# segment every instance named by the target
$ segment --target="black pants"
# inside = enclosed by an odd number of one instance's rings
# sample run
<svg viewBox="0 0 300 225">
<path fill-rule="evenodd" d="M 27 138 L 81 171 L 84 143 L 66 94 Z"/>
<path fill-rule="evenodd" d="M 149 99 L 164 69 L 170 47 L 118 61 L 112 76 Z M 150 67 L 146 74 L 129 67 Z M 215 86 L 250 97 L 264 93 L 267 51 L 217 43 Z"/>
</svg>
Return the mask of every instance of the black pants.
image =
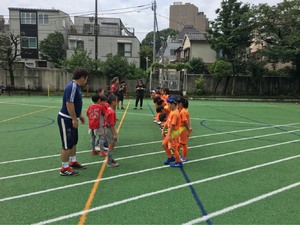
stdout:
<svg viewBox="0 0 300 225">
<path fill-rule="evenodd" d="M 144 95 L 137 95 L 136 98 L 135 107 L 139 106 L 138 105 L 139 100 L 140 102 L 140 107 L 144 106 L 143 105 L 143 101 Z"/>
</svg>

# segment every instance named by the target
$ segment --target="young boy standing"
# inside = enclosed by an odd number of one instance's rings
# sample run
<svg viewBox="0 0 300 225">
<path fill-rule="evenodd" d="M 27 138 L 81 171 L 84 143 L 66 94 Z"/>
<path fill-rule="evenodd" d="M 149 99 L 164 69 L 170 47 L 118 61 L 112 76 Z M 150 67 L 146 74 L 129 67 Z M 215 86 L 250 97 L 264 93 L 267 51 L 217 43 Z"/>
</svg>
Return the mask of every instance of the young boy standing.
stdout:
<svg viewBox="0 0 300 225">
<path fill-rule="evenodd" d="M 172 167 L 183 167 L 178 150 L 178 146 L 179 132 L 180 121 L 179 112 L 177 108 L 177 98 L 174 96 L 170 96 L 172 97 L 167 98 L 168 107 L 169 107 L 171 111 L 169 115 L 165 126 L 163 127 L 162 132 L 162 137 L 165 137 L 162 144 L 165 151 L 168 157 L 168 159 L 163 164 L 167 165 L 172 162 L 176 162 L 170 165 Z M 168 132 L 166 136 L 165 135 L 165 129 L 168 128 Z M 173 157 L 171 150 L 173 151 L 174 155 Z"/>
<path fill-rule="evenodd" d="M 109 108 L 108 108 L 105 116 L 106 122 L 107 132 L 108 150 L 107 157 L 108 155 L 107 162 L 107 167 L 118 167 L 119 165 L 112 157 L 113 151 L 118 138 L 117 132 L 115 127 L 116 123 L 116 114 L 115 112 L 118 100 L 116 95 L 112 94 L 110 94 L 107 99 L 108 105 L 109 103 Z"/>
<path fill-rule="evenodd" d="M 95 155 L 99 153 L 96 150 L 96 140 L 97 136 L 99 138 L 101 133 L 100 126 L 100 119 L 101 115 L 105 115 L 106 111 L 105 102 L 101 97 L 100 95 L 96 94 L 92 96 L 92 100 L 94 104 L 90 105 L 87 110 L 86 114 L 88 118 L 89 124 L 89 129 L 88 133 L 90 134 L 91 138 L 92 151 L 92 155 Z M 107 156 L 106 155 L 106 152 L 102 149 L 100 149 L 99 155 L 103 157 Z"/>
</svg>

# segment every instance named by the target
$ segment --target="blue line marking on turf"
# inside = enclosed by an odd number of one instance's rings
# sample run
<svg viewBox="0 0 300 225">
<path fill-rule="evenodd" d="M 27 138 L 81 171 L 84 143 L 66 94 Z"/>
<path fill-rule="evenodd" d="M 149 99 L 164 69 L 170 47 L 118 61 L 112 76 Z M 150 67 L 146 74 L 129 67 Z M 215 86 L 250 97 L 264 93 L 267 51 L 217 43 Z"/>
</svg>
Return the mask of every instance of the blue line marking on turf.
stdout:
<svg viewBox="0 0 300 225">
<path fill-rule="evenodd" d="M 154 117 L 155 115 L 155 114 L 152 108 L 151 107 L 147 101 L 147 104 L 151 111 L 153 115 Z"/>
<path fill-rule="evenodd" d="M 31 130 L 45 127 L 49 126 L 53 124 L 54 124 L 55 120 L 50 118 L 48 118 L 38 117 L 41 118 L 45 119 L 50 120 L 50 122 L 46 124 L 43 124 L 39 126 L 27 128 L 21 129 L 10 130 L 4 131 L 0 131 L 0 135 L 1 133 L 16 132 Z M 36 124 L 42 124 L 40 123 L 33 123 Z M 27 123 L 22 123 L 25 124 Z"/>
<path fill-rule="evenodd" d="M 202 215 L 202 216 L 206 216 L 207 214 L 205 209 L 203 205 L 194 188 L 192 185 L 189 185 L 190 188 L 193 196 L 195 200 L 201 211 Z M 187 175 L 183 168 L 180 168 L 187 183 L 191 183 L 190 180 Z M 153 115 L 155 116 L 154 112 L 148 102 L 147 103 Z M 212 225 L 212 223 L 209 219 L 207 221 L 206 219 L 206 223 L 209 225 Z"/>
<path fill-rule="evenodd" d="M 193 196 L 195 200 L 201 211 L 202 215 L 202 216 L 206 216 L 207 214 L 206 210 L 205 210 L 204 206 L 201 201 L 196 192 L 193 186 L 191 185 L 189 185 L 190 188 Z M 187 183 L 190 183 L 190 180 L 183 168 L 180 168 L 182 172 L 184 177 L 185 177 Z M 213 224 L 212 223 L 209 218 L 207 221 L 206 219 L 206 223 L 209 225 Z"/>
</svg>

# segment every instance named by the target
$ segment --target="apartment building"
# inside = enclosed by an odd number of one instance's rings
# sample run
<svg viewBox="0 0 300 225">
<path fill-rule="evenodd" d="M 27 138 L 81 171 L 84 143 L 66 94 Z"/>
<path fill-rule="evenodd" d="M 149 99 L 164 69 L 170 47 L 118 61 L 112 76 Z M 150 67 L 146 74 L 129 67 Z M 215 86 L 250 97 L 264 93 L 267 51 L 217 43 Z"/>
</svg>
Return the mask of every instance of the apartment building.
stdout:
<svg viewBox="0 0 300 225">
<path fill-rule="evenodd" d="M 169 28 L 171 28 L 180 31 L 186 26 L 192 26 L 197 30 L 201 32 L 206 32 L 207 29 L 209 25 L 208 19 L 204 13 L 203 12 L 199 12 L 198 7 L 193 4 L 189 3 L 182 4 L 184 3 L 181 2 L 174 2 L 170 7 L 170 11 Z"/>
<path fill-rule="evenodd" d="M 47 62 L 40 60 L 39 53 L 39 42 L 46 38 L 48 34 L 53 33 L 56 31 L 62 33 L 66 41 L 67 40 L 68 32 L 73 23 L 68 14 L 59 10 L 55 9 L 49 9 L 15 8 L 9 8 L 9 31 L 13 34 L 18 35 L 22 34 L 23 37 L 21 41 L 21 58 L 20 62 L 24 62 L 26 66 L 30 67 L 43 66 L 47 66 Z"/>
<path fill-rule="evenodd" d="M 140 43 L 136 36 L 134 35 L 134 31 L 127 29 L 119 18 L 98 18 L 98 29 L 96 29 L 98 31 L 97 36 L 98 41 L 97 46 L 98 53 L 97 58 L 102 61 L 105 61 L 107 54 L 120 55 L 126 57 L 129 63 L 135 63 L 138 67 L 140 64 L 140 58 L 139 54 L 140 48 Z M 91 58 L 95 58 L 95 51 L 96 47 L 95 42 L 96 34 L 95 36 L 95 22 L 93 17 L 74 17 L 74 29 L 69 34 L 68 38 L 68 42 L 67 57 L 70 57 L 73 53 L 75 49 L 85 50 L 89 54 Z"/>
<path fill-rule="evenodd" d="M 50 65 L 45 60 L 41 60 L 39 54 L 39 43 L 49 35 L 50 33 L 59 32 L 63 34 L 65 41 L 64 47 L 66 51 L 67 58 L 71 57 L 75 48 L 87 51 L 90 55 L 91 58 L 95 58 L 95 40 L 96 36 L 94 32 L 94 28 L 95 24 L 94 17 L 74 17 L 74 24 L 73 22 L 68 14 L 59 10 L 54 9 L 9 8 L 9 31 L 17 35 L 22 34 L 20 50 L 22 50 L 20 62 L 24 62 L 27 67 L 45 67 Z M 140 42 L 134 34 L 134 31 L 127 29 L 119 18 L 98 18 L 98 31 L 97 35 L 98 45 L 98 59 L 105 61 L 106 59 L 106 55 L 110 53 L 114 55 L 118 54 L 127 58 L 129 62 L 134 62 L 138 67 L 140 64 L 139 56 L 140 46 Z"/>
</svg>

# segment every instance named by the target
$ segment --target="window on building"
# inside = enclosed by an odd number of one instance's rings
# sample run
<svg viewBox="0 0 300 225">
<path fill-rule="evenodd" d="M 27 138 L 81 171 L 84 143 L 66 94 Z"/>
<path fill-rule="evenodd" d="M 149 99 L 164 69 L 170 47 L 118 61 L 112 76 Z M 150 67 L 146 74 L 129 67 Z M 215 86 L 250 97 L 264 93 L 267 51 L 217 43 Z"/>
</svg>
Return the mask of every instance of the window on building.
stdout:
<svg viewBox="0 0 300 225">
<path fill-rule="evenodd" d="M 75 49 L 76 47 L 76 40 L 70 40 L 69 38 L 69 49 Z"/>
<path fill-rule="evenodd" d="M 82 50 L 84 50 L 84 41 L 80 40 L 78 41 L 77 42 L 77 49 Z"/>
<path fill-rule="evenodd" d="M 69 49 L 75 49 L 84 50 L 84 41 L 82 40 L 75 40 L 69 39 Z"/>
<path fill-rule="evenodd" d="M 39 14 L 38 17 L 38 23 L 41 24 L 48 24 L 49 23 L 48 20 L 48 15 L 46 14 Z"/>
<path fill-rule="evenodd" d="M 132 55 L 132 44 L 130 43 L 118 43 L 118 54 L 121 56 L 127 57 L 131 57 Z"/>
<path fill-rule="evenodd" d="M 21 47 L 23 48 L 36 49 L 37 47 L 37 38 L 35 37 L 24 37 L 23 39 L 22 37 L 21 43 Z"/>
<path fill-rule="evenodd" d="M 21 15 L 21 24 L 36 24 L 36 13 L 26 12 L 22 12 L 20 13 Z"/>
</svg>

